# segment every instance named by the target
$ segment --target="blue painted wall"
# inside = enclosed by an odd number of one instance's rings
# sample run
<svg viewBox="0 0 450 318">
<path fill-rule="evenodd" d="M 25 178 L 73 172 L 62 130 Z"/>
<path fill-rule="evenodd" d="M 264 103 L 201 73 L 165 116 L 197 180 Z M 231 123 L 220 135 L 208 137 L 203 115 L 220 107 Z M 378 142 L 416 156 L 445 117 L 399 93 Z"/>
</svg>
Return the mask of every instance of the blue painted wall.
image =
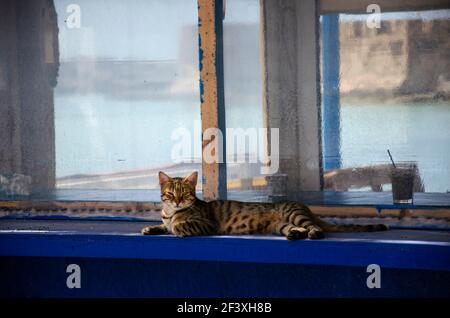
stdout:
<svg viewBox="0 0 450 318">
<path fill-rule="evenodd" d="M 394 230 L 378 233 L 349 234 L 330 236 L 323 240 L 306 240 L 291 242 L 281 237 L 203 237 L 179 238 L 172 236 L 144 236 L 137 234 L 92 233 L 76 234 L 58 231 L 47 233 L 19 233 L 13 232 L 0 234 L 0 297 L 432 297 L 450 297 L 450 244 L 447 232 L 407 231 Z M 366 271 L 368 264 L 378 264 L 381 268 L 381 289 L 369 289 L 366 285 L 367 277 L 371 274 Z M 67 277 L 71 274 L 66 271 L 68 264 L 78 264 L 81 269 L 81 289 L 69 289 L 66 285 Z"/>
<path fill-rule="evenodd" d="M 429 271 L 398 269 L 387 269 L 382 271 L 382 289 L 367 289 L 366 284 L 367 275 L 365 267 L 296 265 L 297 264 L 274 264 L 223 262 L 106 259 L 89 258 L 1 257 L 0 262 L 0 297 L 188 297 L 449 297 L 450 271 Z M 66 284 L 66 266 L 74 263 L 81 266 L 81 289 L 67 289 Z"/>
</svg>

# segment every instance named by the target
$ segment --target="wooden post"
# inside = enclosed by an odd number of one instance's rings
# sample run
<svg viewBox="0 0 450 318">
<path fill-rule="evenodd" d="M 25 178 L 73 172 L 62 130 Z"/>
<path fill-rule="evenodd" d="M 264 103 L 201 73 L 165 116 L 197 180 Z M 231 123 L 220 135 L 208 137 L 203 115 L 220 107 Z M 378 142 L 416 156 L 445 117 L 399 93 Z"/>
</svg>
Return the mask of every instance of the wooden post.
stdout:
<svg viewBox="0 0 450 318">
<path fill-rule="evenodd" d="M 262 36 L 262 46 L 264 62 L 264 101 L 265 123 L 268 128 L 279 128 L 279 141 L 280 165 L 279 172 L 288 175 L 287 186 L 288 192 L 307 191 L 317 191 L 322 189 L 321 135 L 320 104 L 319 51 L 319 37 L 317 7 L 317 2 L 313 0 L 304 0 L 300 1 L 292 0 L 261 0 Z M 268 137 L 269 143 L 275 142 Z"/>
<path fill-rule="evenodd" d="M 199 32 L 199 53 L 201 108 L 202 128 L 202 138 L 208 129 L 213 128 L 219 128 L 223 136 L 221 148 L 215 150 L 222 152 L 221 153 L 222 162 L 207 163 L 203 157 L 202 167 L 203 181 L 202 179 L 204 200 L 226 199 L 226 154 L 225 147 L 226 141 L 225 130 L 224 80 L 223 67 L 223 48 L 222 15 L 223 5 L 222 0 L 198 0 Z M 212 138 L 209 140 L 203 140 L 202 147 L 203 151 L 212 142 L 216 142 Z"/>
</svg>

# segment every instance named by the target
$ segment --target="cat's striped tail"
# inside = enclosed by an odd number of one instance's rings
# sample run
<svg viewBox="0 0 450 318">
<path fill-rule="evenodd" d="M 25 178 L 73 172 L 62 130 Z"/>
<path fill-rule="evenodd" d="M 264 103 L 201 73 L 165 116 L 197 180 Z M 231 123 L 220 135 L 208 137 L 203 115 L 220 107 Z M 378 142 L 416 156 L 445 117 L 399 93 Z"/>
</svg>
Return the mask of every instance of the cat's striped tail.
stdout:
<svg viewBox="0 0 450 318">
<path fill-rule="evenodd" d="M 318 220 L 317 225 L 325 232 L 368 232 L 381 231 L 385 231 L 389 229 L 387 225 L 381 224 L 358 225 L 354 224 L 334 224 L 326 222 L 322 220 Z"/>
</svg>

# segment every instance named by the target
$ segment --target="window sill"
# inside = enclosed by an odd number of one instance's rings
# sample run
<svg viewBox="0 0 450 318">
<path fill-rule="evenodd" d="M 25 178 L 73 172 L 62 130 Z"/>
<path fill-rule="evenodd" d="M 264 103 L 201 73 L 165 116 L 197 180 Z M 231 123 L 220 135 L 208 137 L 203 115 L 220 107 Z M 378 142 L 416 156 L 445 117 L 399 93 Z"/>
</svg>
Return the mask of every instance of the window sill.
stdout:
<svg viewBox="0 0 450 318">
<path fill-rule="evenodd" d="M 409 205 L 401 204 L 393 204 L 391 192 L 344 192 L 322 191 L 311 191 L 309 192 L 293 192 L 289 196 L 291 200 L 302 202 L 309 205 L 326 206 L 373 206 L 382 209 L 396 209 L 400 208 L 417 209 L 425 209 L 450 208 L 450 193 L 414 193 L 414 204 Z M 119 190 L 83 189 L 58 189 L 50 192 L 44 192 L 33 194 L 29 196 L 8 196 L 4 194 L 0 194 L 0 204 L 7 201 L 26 202 L 118 202 L 160 203 L 160 190 L 139 190 L 123 189 Z M 228 191 L 229 199 L 245 201 L 262 202 L 267 200 L 264 190 L 241 190 L 237 189 Z M 201 197 L 201 193 L 197 194 Z"/>
<path fill-rule="evenodd" d="M 149 222 L 65 221 L 11 221 L 0 221 L 0 256 L 88 257 L 115 258 L 189 260 L 240 262 L 247 262 L 338 265 L 353 266 L 366 265 L 372 261 L 384 267 L 395 268 L 450 270 L 450 232 L 444 231 L 394 230 L 375 233 L 330 233 L 325 240 L 315 240 L 287 241 L 284 237 L 272 236 L 221 236 L 178 238 L 172 235 L 154 236 L 142 236 L 139 230 Z"/>
<path fill-rule="evenodd" d="M 46 193 L 39 193 L 28 196 L 10 196 L 0 195 L 0 219 L 32 218 L 43 219 L 81 219 L 132 220 L 160 221 L 160 203 L 159 190 L 102 190 L 61 189 Z M 318 215 L 322 217 L 353 218 L 360 218 L 362 223 L 367 221 L 361 218 L 375 219 L 380 218 L 390 218 L 390 220 L 380 220 L 376 222 L 387 222 L 392 226 L 421 227 L 447 229 L 449 228 L 448 220 L 450 216 L 450 193 L 416 193 L 414 205 L 393 205 L 391 193 L 387 192 L 301 192 L 292 195 L 290 199 L 305 203 Z M 267 200 L 262 191 L 240 190 L 231 190 L 229 194 L 230 199 L 261 202 Z M 406 216 L 411 216 L 408 222 L 397 222 Z"/>
</svg>

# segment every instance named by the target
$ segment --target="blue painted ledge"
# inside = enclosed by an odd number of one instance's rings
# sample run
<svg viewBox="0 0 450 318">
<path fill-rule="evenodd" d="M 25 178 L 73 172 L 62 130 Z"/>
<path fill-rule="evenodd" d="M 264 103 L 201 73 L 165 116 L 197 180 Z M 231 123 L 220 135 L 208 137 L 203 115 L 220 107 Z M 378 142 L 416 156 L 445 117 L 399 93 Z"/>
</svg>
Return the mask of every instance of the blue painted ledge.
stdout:
<svg viewBox="0 0 450 318">
<path fill-rule="evenodd" d="M 0 226 L 0 296 L 17 297 L 231 297 L 367 297 L 374 295 L 381 297 L 424 297 L 429 296 L 450 297 L 450 231 L 395 230 L 377 233 L 332 234 L 323 240 L 288 241 L 281 237 L 251 236 L 204 237 L 179 238 L 172 236 L 143 236 L 137 233 L 143 222 L 119 222 L 91 221 L 42 221 L 35 223 L 21 221 L 22 226 L 18 227 L 11 221 L 1 221 Z M 72 263 L 80 264 L 85 274 L 85 288 L 76 291 L 66 289 L 66 266 Z M 365 286 L 366 269 L 369 264 L 377 264 L 382 268 L 385 289 L 374 292 Z M 305 290 L 295 286 L 309 286 Z M 106 289 L 100 287 L 105 285 L 113 287 Z"/>
<path fill-rule="evenodd" d="M 450 271 L 450 241 L 394 240 L 396 236 L 403 235 L 409 231 L 397 231 L 390 234 L 390 239 L 363 238 L 353 235 L 338 236 L 323 240 L 288 241 L 281 237 L 254 237 L 250 236 L 240 237 L 233 236 L 225 237 L 203 237 L 179 238 L 172 236 L 142 236 L 138 234 L 82 234 L 74 232 L 18 233 L 0 234 L 0 256 L 41 257 L 76 257 L 99 258 L 183 260 L 291 264 L 351 266 L 365 266 L 374 263 L 386 268 L 394 268 Z"/>
</svg>

